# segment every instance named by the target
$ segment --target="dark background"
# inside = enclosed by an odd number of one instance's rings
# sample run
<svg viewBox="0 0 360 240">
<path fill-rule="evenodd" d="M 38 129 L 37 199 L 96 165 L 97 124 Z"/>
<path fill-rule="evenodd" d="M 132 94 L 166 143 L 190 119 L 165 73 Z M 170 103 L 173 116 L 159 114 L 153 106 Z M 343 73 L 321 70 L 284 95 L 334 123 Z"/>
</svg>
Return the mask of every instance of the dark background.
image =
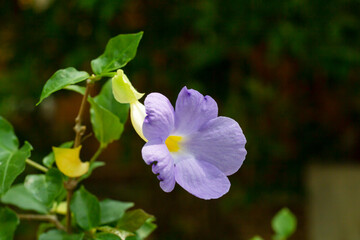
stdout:
<svg viewBox="0 0 360 240">
<path fill-rule="evenodd" d="M 270 240 L 271 233 L 270 220 L 274 213 L 284 206 L 288 206 L 298 217 L 299 225 L 297 232 L 292 239 L 306 239 L 307 224 L 305 211 L 307 200 L 304 175 L 309 163 L 360 162 L 360 124 L 360 78 L 360 2 L 356 0 L 272 0 L 212 0 L 155 1 L 145 0 L 52 0 L 2 0 L 0 6 L 0 114 L 12 122 L 20 139 L 30 141 L 35 149 L 31 158 L 39 162 L 52 146 L 75 138 L 72 129 L 81 97 L 66 91 L 55 94 L 39 107 L 34 108 L 45 82 L 56 70 L 71 66 L 91 72 L 90 61 L 102 53 L 108 40 L 117 34 L 145 31 L 136 58 L 123 69 L 139 92 L 149 93 L 155 91 L 163 93 L 174 103 L 178 93 L 184 85 L 214 97 L 218 102 L 220 115 L 228 116 L 238 121 L 246 135 L 248 155 L 241 169 L 231 177 L 232 187 L 227 195 L 218 200 L 206 201 L 195 198 L 179 187 L 169 194 L 162 192 L 154 175 L 141 158 L 142 141 L 128 123 L 120 141 L 112 144 L 101 157 L 107 165 L 95 171 L 93 177 L 85 182 L 87 188 L 101 198 L 107 197 L 132 202 L 157 217 L 158 228 L 151 239 L 234 239 L 245 240 L 258 233 Z M 97 148 L 97 141 L 92 137 L 84 143 L 83 160 L 89 157 Z M 17 232 L 20 239 L 33 239 L 33 225 L 22 224 Z"/>
</svg>

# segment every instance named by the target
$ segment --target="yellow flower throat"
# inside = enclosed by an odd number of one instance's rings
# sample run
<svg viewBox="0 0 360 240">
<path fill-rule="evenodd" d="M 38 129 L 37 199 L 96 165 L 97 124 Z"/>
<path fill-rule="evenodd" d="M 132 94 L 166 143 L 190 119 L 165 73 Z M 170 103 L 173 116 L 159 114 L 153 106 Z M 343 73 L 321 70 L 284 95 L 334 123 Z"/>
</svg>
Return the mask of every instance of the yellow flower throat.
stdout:
<svg viewBox="0 0 360 240">
<path fill-rule="evenodd" d="M 176 152 L 180 149 L 179 142 L 181 141 L 182 137 L 178 136 L 170 136 L 166 139 L 165 143 L 167 147 L 170 152 Z"/>
</svg>

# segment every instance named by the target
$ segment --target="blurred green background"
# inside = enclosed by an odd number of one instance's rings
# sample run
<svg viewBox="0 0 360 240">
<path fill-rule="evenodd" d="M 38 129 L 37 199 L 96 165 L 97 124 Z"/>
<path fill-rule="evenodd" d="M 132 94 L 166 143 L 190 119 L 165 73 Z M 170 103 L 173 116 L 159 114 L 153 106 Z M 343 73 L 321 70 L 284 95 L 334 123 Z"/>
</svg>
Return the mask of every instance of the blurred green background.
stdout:
<svg viewBox="0 0 360 240">
<path fill-rule="evenodd" d="M 257 233 L 269 239 L 271 235 L 270 218 L 283 206 L 288 206 L 299 218 L 299 229 L 292 239 L 306 239 L 306 192 L 303 180 L 304 170 L 310 162 L 359 162 L 360 156 L 360 96 L 360 2 L 356 0 L 291 0 L 287 1 L 243 0 L 185 0 L 181 1 L 111 0 L 4 0 L 0 4 L 0 114 L 12 122 L 20 139 L 31 141 L 35 149 L 32 159 L 39 161 L 55 145 L 74 138 L 72 129 L 81 98 L 76 94 L 64 91 L 47 100 L 39 107 L 35 108 L 43 85 L 56 70 L 72 66 L 90 72 L 90 61 L 102 53 L 108 40 L 117 34 L 145 31 L 136 58 L 123 69 L 139 92 L 149 93 L 154 91 L 163 93 L 174 103 L 181 88 L 185 85 L 215 98 L 219 105 L 219 113 L 233 118 L 239 122 L 247 138 L 247 158 L 239 172 L 230 177 L 232 187 L 229 193 L 219 200 L 205 201 L 197 199 L 178 187 L 170 194 L 163 193 L 150 169 L 141 158 L 142 141 L 128 123 L 121 140 L 111 145 L 101 157 L 108 165 L 95 171 L 94 176 L 86 182 L 87 188 L 101 198 L 109 197 L 121 200 L 130 201 L 157 217 L 158 228 L 151 239 L 167 240 L 176 239 L 248 239 Z M 22 224 L 17 239 L 33 239 L 34 225 Z M 85 143 L 84 160 L 96 150 L 97 143 L 93 136 Z"/>
</svg>

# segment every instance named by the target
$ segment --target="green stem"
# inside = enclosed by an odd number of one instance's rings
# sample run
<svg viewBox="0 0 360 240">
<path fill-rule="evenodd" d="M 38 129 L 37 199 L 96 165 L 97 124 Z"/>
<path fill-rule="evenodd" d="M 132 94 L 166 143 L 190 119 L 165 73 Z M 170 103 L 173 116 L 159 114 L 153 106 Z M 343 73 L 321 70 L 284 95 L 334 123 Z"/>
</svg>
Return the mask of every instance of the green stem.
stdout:
<svg viewBox="0 0 360 240">
<path fill-rule="evenodd" d="M 105 148 L 105 147 L 107 147 L 102 144 L 100 144 L 99 148 L 97 150 L 90 160 L 90 164 L 96 161 L 96 160 Z"/>
<path fill-rule="evenodd" d="M 46 173 L 48 170 L 47 168 L 29 159 L 26 159 L 26 163 L 32 166 L 37 169 Z"/>
</svg>

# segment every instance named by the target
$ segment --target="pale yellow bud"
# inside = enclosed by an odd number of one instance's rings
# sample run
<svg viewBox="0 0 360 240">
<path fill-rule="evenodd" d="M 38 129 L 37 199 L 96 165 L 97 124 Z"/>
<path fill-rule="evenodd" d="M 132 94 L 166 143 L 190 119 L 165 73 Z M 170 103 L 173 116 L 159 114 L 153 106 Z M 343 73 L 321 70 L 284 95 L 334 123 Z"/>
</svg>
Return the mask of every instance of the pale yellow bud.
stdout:
<svg viewBox="0 0 360 240">
<path fill-rule="evenodd" d="M 123 70 L 119 69 L 116 74 L 112 79 L 112 84 L 113 94 L 116 100 L 121 103 L 134 103 L 144 95 L 143 93 L 139 93 L 132 85 L 128 78 L 127 77 L 124 73 Z"/>
</svg>

